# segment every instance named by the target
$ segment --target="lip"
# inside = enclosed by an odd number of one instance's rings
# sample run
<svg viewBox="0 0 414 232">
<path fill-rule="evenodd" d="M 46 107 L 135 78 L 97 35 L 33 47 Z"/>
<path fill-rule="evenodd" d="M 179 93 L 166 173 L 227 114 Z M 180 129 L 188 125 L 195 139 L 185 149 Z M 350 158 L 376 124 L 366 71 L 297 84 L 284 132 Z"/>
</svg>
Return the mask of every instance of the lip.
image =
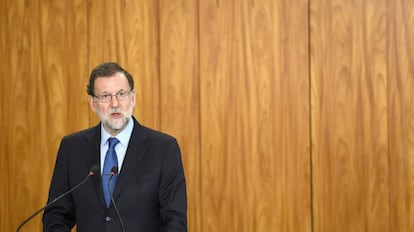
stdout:
<svg viewBox="0 0 414 232">
<path fill-rule="evenodd" d="M 113 118 L 121 118 L 122 116 L 122 114 L 117 112 L 116 113 L 112 113 L 109 115 Z"/>
</svg>

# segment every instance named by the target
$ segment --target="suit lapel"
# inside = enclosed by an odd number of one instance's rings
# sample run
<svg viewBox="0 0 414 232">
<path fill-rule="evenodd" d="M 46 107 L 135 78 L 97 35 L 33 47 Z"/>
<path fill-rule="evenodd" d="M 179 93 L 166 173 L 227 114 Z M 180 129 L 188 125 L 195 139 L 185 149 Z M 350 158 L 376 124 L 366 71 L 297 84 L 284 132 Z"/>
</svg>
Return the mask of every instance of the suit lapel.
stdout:
<svg viewBox="0 0 414 232">
<path fill-rule="evenodd" d="M 91 167 L 96 164 L 100 165 L 99 160 L 100 162 L 100 130 L 98 125 L 97 127 L 93 128 L 90 133 L 86 135 L 86 154 L 85 154 L 88 166 Z"/>
<path fill-rule="evenodd" d="M 90 133 L 86 135 L 86 154 L 85 154 L 88 166 L 91 167 L 96 164 L 100 166 L 100 142 L 101 134 L 100 123 L 99 125 L 92 129 Z M 102 179 L 100 174 L 93 178 L 92 179 L 93 183 L 94 181 L 94 187 L 95 195 L 98 196 L 99 200 L 104 207 L 106 208 L 106 206 L 103 195 L 102 184 Z"/>
<path fill-rule="evenodd" d="M 122 191 L 128 181 L 131 177 L 135 173 L 140 162 L 143 158 L 147 152 L 149 148 L 145 141 L 148 135 L 145 132 L 141 125 L 134 119 L 134 127 L 128 146 L 125 157 L 123 162 L 121 171 L 118 177 L 117 183 L 115 188 L 114 197 L 116 199 Z"/>
</svg>

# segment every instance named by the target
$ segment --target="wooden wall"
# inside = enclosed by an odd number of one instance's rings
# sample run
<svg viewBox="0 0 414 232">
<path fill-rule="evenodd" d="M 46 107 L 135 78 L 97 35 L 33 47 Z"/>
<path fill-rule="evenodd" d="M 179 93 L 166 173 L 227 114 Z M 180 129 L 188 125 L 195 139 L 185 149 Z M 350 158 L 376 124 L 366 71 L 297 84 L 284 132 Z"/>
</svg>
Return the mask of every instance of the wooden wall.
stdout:
<svg viewBox="0 0 414 232">
<path fill-rule="evenodd" d="M 312 174 L 314 231 L 361 231 L 389 232 L 398 231 L 414 231 L 414 123 L 414 50 L 412 44 L 414 40 L 414 2 L 394 0 L 339 1 L 319 0 L 311 2 L 311 32 L 310 36 L 311 94 Z"/>
<path fill-rule="evenodd" d="M 181 144 L 188 188 L 189 206 L 189 231 L 210 232 L 223 231 L 252 232 L 260 231 L 325 232 L 371 231 L 414 232 L 414 29 L 414 2 L 399 0 L 166 0 L 31 0 L 1 0 L 0 5 L 0 61 L 1 100 L 0 111 L 0 184 L 0 231 L 13 231 L 21 221 L 45 204 L 57 149 L 62 136 L 96 124 L 98 120 L 87 104 L 86 86 L 90 69 L 104 61 L 117 61 L 135 76 L 138 101 L 135 114 L 143 124 L 176 136 Z M 41 231 L 40 215 L 21 231 Z"/>
</svg>

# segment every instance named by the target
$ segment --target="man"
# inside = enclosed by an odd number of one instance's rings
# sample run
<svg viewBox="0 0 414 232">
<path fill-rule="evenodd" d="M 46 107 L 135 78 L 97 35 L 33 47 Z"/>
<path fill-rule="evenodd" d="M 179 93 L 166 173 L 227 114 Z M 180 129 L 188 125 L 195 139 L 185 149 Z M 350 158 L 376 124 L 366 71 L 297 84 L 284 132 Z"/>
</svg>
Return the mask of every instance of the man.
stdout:
<svg viewBox="0 0 414 232">
<path fill-rule="evenodd" d="M 140 125 L 132 115 L 136 100 L 133 77 L 116 63 L 103 63 L 92 71 L 87 89 L 90 107 L 100 117 L 100 125 L 67 136 L 62 139 L 58 153 L 49 193 L 49 202 L 83 181 L 92 167 L 97 163 L 100 167 L 100 173 L 92 176 L 80 187 L 46 209 L 43 216 L 43 227 L 45 232 L 70 231 L 76 224 L 77 232 L 96 232 L 139 231 L 146 232 L 187 231 L 187 210 L 186 187 L 184 174 L 179 146 L 173 137 Z"/>
</svg>

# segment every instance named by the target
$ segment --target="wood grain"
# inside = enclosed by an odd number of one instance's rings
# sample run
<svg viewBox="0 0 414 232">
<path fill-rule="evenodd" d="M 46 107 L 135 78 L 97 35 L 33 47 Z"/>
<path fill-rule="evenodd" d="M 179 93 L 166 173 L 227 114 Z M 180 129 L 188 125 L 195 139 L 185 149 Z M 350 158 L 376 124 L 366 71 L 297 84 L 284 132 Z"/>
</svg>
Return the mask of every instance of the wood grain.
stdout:
<svg viewBox="0 0 414 232">
<path fill-rule="evenodd" d="M 310 231 L 310 210 L 308 104 L 307 35 L 307 4 L 302 1 L 268 1 L 200 1 L 200 72 L 201 90 L 202 206 L 202 231 Z"/>
<path fill-rule="evenodd" d="M 1 21 L 2 35 L 1 39 L 2 59 L 6 65 L 2 66 L 2 103 L 1 107 L 2 117 L 1 136 L 4 140 L 1 147 L 2 160 L 2 172 L 6 177 L 1 196 L 2 202 L 8 202 L 2 209 L 2 220 L 0 227 L 0 231 L 13 231 L 22 220 L 45 204 L 51 175 L 60 138 L 66 133 L 87 125 L 88 121 L 83 116 L 88 113 L 81 106 L 87 99 L 76 93 L 85 87 L 80 81 L 84 75 L 86 43 L 85 14 L 78 14 L 78 10 L 86 9 L 86 5 L 81 1 L 59 2 L 21 1 L 2 1 L 2 9 L 7 9 L 7 14 L 2 15 Z M 29 231 L 40 231 L 40 215 L 24 228 Z"/>
<path fill-rule="evenodd" d="M 160 92 L 161 130 L 176 137 L 180 143 L 186 178 L 188 202 L 188 231 L 201 231 L 201 210 L 200 203 L 201 199 L 200 188 L 200 120 L 200 98 L 199 79 L 198 58 L 199 60 L 198 44 L 197 5 L 195 1 L 189 1 L 185 0 L 177 1 L 163 0 L 159 4 L 160 14 Z"/>
<path fill-rule="evenodd" d="M 62 0 L 2 0 L 0 4 L 0 52 L 2 65 L 0 69 L 0 155 L 0 185 L 4 186 L 0 192 L 0 231 L 14 231 L 19 223 L 45 203 L 59 141 L 64 135 L 96 124 L 98 119 L 88 106 L 85 89 L 91 69 L 103 61 L 116 61 L 130 71 L 136 80 L 137 104 L 135 115 L 144 124 L 176 136 L 181 144 L 188 186 L 189 212 L 189 231 L 227 231 L 250 232 L 256 231 L 373 232 L 409 232 L 414 231 L 414 90 L 414 12 L 414 1 L 392 0 L 311 0 L 243 0 L 239 1 L 205 0 L 192 1 L 178 0 L 106 0 Z M 42 231 L 39 215 L 25 227 L 23 231 Z"/>
<path fill-rule="evenodd" d="M 311 2 L 311 69 L 312 91 L 311 101 L 312 107 L 312 141 L 313 185 L 314 231 L 339 231 L 389 231 L 390 226 L 388 145 L 387 106 L 387 94 L 386 19 L 386 1 L 328 1 L 321 0 Z"/>
<path fill-rule="evenodd" d="M 410 232 L 414 230 L 414 125 L 414 48 L 412 42 L 414 39 L 414 32 L 412 29 L 414 25 L 414 2 L 410 1 L 391 1 L 388 6 L 389 8 L 387 16 L 387 37 L 389 38 L 387 60 L 388 76 L 388 117 L 389 133 L 388 137 L 389 141 L 389 167 L 390 175 L 389 179 L 390 193 L 390 220 L 391 222 L 390 231 Z"/>
</svg>

